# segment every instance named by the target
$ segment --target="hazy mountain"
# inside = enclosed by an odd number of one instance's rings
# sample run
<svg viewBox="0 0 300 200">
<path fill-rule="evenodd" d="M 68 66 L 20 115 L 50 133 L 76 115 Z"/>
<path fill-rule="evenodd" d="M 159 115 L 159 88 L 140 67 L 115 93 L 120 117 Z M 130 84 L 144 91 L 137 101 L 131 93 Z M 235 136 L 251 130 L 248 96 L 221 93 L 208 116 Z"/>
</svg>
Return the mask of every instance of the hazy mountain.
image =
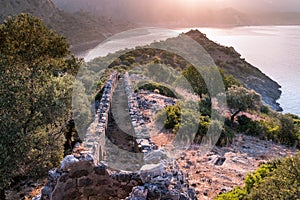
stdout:
<svg viewBox="0 0 300 200">
<path fill-rule="evenodd" d="M 74 51 L 79 43 L 81 50 L 88 48 L 93 43 L 97 44 L 104 39 L 112 34 L 128 28 L 129 23 L 123 20 L 113 20 L 107 17 L 96 16 L 90 13 L 80 11 L 73 13 L 68 13 L 57 8 L 55 4 L 50 0 L 0 0 L 0 22 L 4 20 L 8 16 L 19 14 L 23 12 L 30 13 L 42 19 L 48 27 L 53 29 L 66 37 L 73 46 Z M 83 47 L 82 43 L 87 43 Z"/>
<path fill-rule="evenodd" d="M 152 0 L 150 1 L 144 0 L 61 0 L 53 0 L 59 8 L 69 12 L 75 12 L 80 10 L 84 10 L 102 16 L 111 17 L 115 19 L 125 19 L 140 25 L 155 25 L 194 26 L 198 25 L 203 26 L 221 26 L 244 25 L 277 24 L 300 24 L 300 20 L 298 12 L 300 13 L 300 1 L 296 0 L 289 0 L 285 1 L 279 0 L 247 0 L 243 1 L 237 0 L 218 0 L 214 1 L 210 0 Z"/>
</svg>

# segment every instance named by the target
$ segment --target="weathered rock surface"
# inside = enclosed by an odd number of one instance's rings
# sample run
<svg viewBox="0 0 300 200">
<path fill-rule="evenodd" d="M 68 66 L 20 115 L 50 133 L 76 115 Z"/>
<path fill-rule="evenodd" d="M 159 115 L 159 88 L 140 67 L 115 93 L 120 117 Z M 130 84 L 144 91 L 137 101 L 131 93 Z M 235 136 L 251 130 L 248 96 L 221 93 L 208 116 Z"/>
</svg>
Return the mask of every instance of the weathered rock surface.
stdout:
<svg viewBox="0 0 300 200">
<path fill-rule="evenodd" d="M 244 186 L 244 179 L 247 174 L 257 169 L 259 165 L 273 159 L 288 156 L 294 154 L 294 150 L 281 145 L 279 145 L 270 141 L 261 140 L 257 138 L 240 134 L 236 136 L 232 144 L 227 147 L 216 147 L 211 151 L 204 154 L 201 145 L 194 145 L 184 152 L 177 160 L 182 171 L 188 177 L 190 185 L 195 188 L 198 199 L 212 199 L 220 193 L 224 193 L 231 190 L 236 186 Z"/>
<path fill-rule="evenodd" d="M 170 164 L 167 167 L 162 164 L 153 164 L 143 166 L 140 171 L 136 172 L 116 171 L 111 169 L 104 164 L 103 163 L 95 164 L 93 160 L 87 159 L 92 157 L 82 153 L 80 156 L 75 157 L 72 155 L 68 156 L 61 162 L 61 166 L 57 169 L 50 170 L 48 182 L 43 188 L 40 195 L 36 196 L 34 200 L 46 200 L 50 199 L 55 200 L 72 200 L 76 199 L 81 200 L 98 199 L 102 200 L 111 199 L 125 199 L 129 200 L 138 199 L 175 199 L 196 199 L 194 189 L 190 188 L 187 180 L 179 169 L 178 165 Z"/>
</svg>

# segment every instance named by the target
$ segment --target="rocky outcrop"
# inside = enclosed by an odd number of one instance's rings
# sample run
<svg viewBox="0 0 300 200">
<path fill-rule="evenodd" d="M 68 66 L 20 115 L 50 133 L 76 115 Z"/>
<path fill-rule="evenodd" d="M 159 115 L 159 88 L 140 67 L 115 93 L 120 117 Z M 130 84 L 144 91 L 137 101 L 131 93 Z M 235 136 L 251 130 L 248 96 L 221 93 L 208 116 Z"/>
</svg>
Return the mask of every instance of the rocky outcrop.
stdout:
<svg viewBox="0 0 300 200">
<path fill-rule="evenodd" d="M 192 200 L 196 198 L 194 189 L 189 187 L 188 181 L 179 169 L 178 165 L 165 160 L 165 164 L 151 164 L 145 165 L 137 172 L 116 171 L 111 169 L 103 163 L 95 163 L 91 155 L 83 153 L 66 156 L 61 163 L 60 167 L 49 171 L 49 176 L 47 185 L 43 187 L 41 194 L 32 199 L 37 200 L 88 200 L 93 199 L 97 200 L 118 199 L 134 200 L 137 199 L 147 199 L 151 200 L 156 199 L 166 199 L 177 200 L 181 199 Z"/>
<path fill-rule="evenodd" d="M 240 57 L 242 56 L 235 51 L 233 47 L 225 47 L 218 44 L 208 39 L 206 35 L 197 30 L 191 30 L 185 34 L 190 37 L 196 41 L 203 46 L 206 51 L 210 54 L 217 66 L 218 66 L 225 70 L 226 73 L 232 75 L 240 81 L 246 88 L 254 90 L 261 95 L 263 101 L 275 110 L 282 111 L 282 109 L 276 101 L 280 98 L 281 94 L 280 90 L 281 86 L 276 82 L 262 72 L 257 68 L 253 66 Z"/>
</svg>

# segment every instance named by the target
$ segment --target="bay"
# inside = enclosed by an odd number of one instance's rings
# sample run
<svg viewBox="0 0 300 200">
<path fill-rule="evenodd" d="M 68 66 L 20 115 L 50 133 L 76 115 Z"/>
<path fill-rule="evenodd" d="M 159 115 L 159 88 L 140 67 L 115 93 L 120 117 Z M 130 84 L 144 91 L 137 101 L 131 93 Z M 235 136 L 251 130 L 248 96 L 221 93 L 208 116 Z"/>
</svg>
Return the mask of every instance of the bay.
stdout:
<svg viewBox="0 0 300 200">
<path fill-rule="evenodd" d="M 92 50 L 83 58 L 87 61 L 99 56 L 103 56 L 125 48 L 132 48 L 136 46 L 142 46 L 150 43 L 154 41 L 164 40 L 171 37 L 175 37 L 181 33 L 189 31 L 191 29 L 197 29 L 206 34 L 208 38 L 222 45 L 234 47 L 246 60 L 281 85 L 282 95 L 278 102 L 279 102 L 285 113 L 292 113 L 300 115 L 300 30 L 300 26 L 250 26 L 246 27 L 224 28 L 214 28 L 192 27 L 170 30 L 171 29 L 151 28 L 136 29 L 111 37 Z"/>
</svg>

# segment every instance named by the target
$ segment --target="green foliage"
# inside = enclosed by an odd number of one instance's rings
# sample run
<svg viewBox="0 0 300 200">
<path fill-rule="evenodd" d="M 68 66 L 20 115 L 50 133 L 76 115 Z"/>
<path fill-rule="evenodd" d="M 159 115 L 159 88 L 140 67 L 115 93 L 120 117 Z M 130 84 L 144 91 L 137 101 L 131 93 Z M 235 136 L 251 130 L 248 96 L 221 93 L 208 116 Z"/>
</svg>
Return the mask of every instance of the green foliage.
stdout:
<svg viewBox="0 0 300 200">
<path fill-rule="evenodd" d="M 270 112 L 271 108 L 269 106 L 263 105 L 262 104 L 260 111 L 260 112 L 268 115 Z"/>
<path fill-rule="evenodd" d="M 267 118 L 263 120 L 261 119 L 257 121 L 251 119 L 244 115 L 239 116 L 238 119 L 239 126 L 238 127 L 238 131 L 251 135 L 260 137 L 268 140 L 272 140 L 275 142 L 291 146 L 299 144 L 299 128 L 292 117 L 288 114 L 284 115 L 279 113 L 274 114 L 274 116 L 271 115 L 266 117 Z"/>
<path fill-rule="evenodd" d="M 264 178 L 270 174 L 270 172 L 274 171 L 276 169 L 277 161 L 272 161 L 274 162 L 269 162 L 271 163 L 261 165 L 256 171 L 247 175 L 244 182 L 245 182 L 245 187 L 244 189 L 248 192 L 246 193 L 250 193 L 250 192 L 252 188 L 257 186 L 262 182 Z"/>
<path fill-rule="evenodd" d="M 225 124 L 224 128 L 223 128 L 220 136 L 218 140 L 216 145 L 221 146 L 227 146 L 231 144 L 235 135 L 235 130 L 234 130 L 229 126 L 228 126 Z"/>
<path fill-rule="evenodd" d="M 242 188 L 238 187 L 235 187 L 233 190 L 228 193 L 218 195 L 215 199 L 216 200 L 242 200 L 247 194 L 246 190 Z"/>
<path fill-rule="evenodd" d="M 202 115 L 207 116 L 211 116 L 212 108 L 211 110 L 212 105 L 211 98 L 207 96 L 204 96 L 199 102 L 199 108 Z"/>
<path fill-rule="evenodd" d="M 238 200 L 250 200 L 255 199 L 259 200 L 272 199 L 299 199 L 300 195 L 300 159 L 300 155 L 298 152 L 296 155 L 279 160 L 276 160 L 267 164 L 262 165 L 254 172 L 247 175 L 245 179 L 245 188 L 235 188 L 230 192 L 220 195 L 215 198 L 217 200 L 237 199 Z"/>
<path fill-rule="evenodd" d="M 242 84 L 232 75 L 226 75 L 224 70 L 220 68 L 219 70 L 223 80 L 226 92 L 228 89 L 229 88 L 230 88 L 234 86 L 242 86 Z"/>
<path fill-rule="evenodd" d="M 165 128 L 168 129 L 173 129 L 173 132 L 177 132 L 179 125 L 181 121 L 181 110 L 179 105 L 174 105 L 176 106 L 167 106 L 165 109 L 165 110 L 167 114 L 167 118 L 165 122 Z"/>
<path fill-rule="evenodd" d="M 142 70 L 142 74 L 147 77 L 151 80 L 155 82 L 168 84 L 172 84 L 175 80 L 177 75 L 178 75 L 178 72 L 170 66 L 168 65 L 152 63 L 150 63 L 139 68 Z"/>
<path fill-rule="evenodd" d="M 263 133 L 267 139 L 271 139 L 276 142 L 283 144 L 286 144 L 291 146 L 296 144 L 299 143 L 298 133 L 299 129 L 294 122 L 293 118 L 292 118 L 288 115 L 284 115 L 279 113 L 274 116 L 274 117 L 269 119 L 269 120 L 262 121 L 261 124 L 263 127 Z"/>
<path fill-rule="evenodd" d="M 193 90 L 193 92 L 197 93 L 201 98 L 203 94 L 207 94 L 208 92 L 207 86 L 202 76 L 204 75 L 198 70 L 198 69 L 191 65 L 190 64 L 182 73 L 182 74 L 187 81 L 188 81 L 191 86 Z"/>
<path fill-rule="evenodd" d="M 247 111 L 252 110 L 257 111 L 261 109 L 262 103 L 260 95 L 255 92 L 256 91 L 250 90 L 245 89 L 247 88 L 236 86 L 232 86 L 234 87 L 228 88 L 228 90 L 226 93 L 227 101 L 229 108 L 233 110 L 233 115 L 231 116 L 231 120 L 233 121 L 235 116 L 240 112 L 243 111 Z"/>
<path fill-rule="evenodd" d="M 0 98 L 0 114 L 1 118 L 0 123 L 0 172 L 0 189 L 4 189 L 10 186 L 16 177 L 34 177 L 39 176 L 44 173 L 47 169 L 57 165 L 63 155 L 63 147 L 62 126 L 69 116 L 71 103 L 72 85 L 75 78 L 71 75 L 76 73 L 80 64 L 79 61 L 69 54 L 68 44 L 64 38 L 51 31 L 46 28 L 42 21 L 28 14 L 21 14 L 21 15 L 9 18 L 0 26 L 0 89 L 1 93 Z"/>
<path fill-rule="evenodd" d="M 282 162 L 278 163 L 275 167 L 276 167 L 273 172 L 267 174 L 263 179 L 260 179 L 260 183 L 256 185 L 251 189 L 247 199 L 256 199 L 260 200 L 267 199 L 299 199 L 300 197 L 300 155 L 299 153 L 294 156 L 283 159 Z"/>
<path fill-rule="evenodd" d="M 164 109 L 164 111 L 158 114 L 158 120 L 164 120 L 164 127 L 167 129 L 171 129 L 173 133 L 177 133 L 180 127 L 181 135 L 180 140 L 189 140 L 189 142 L 201 143 L 202 142 L 209 143 L 213 142 L 218 142 L 219 145 L 224 145 L 229 143 L 232 139 L 234 135 L 232 130 L 227 127 L 223 127 L 223 124 L 218 120 L 211 120 L 209 116 L 203 116 L 200 112 L 196 112 L 193 108 L 196 108 L 193 106 L 188 106 L 193 102 L 185 102 L 184 105 L 179 106 L 177 103 L 175 106 L 169 106 Z M 221 135 L 220 140 L 216 139 L 216 137 L 219 137 L 219 132 Z M 166 119 L 165 117 L 163 113 L 166 113 Z"/>
<path fill-rule="evenodd" d="M 166 86 L 155 82 L 140 82 L 138 87 L 139 90 L 148 90 L 152 92 L 156 91 L 154 90 L 159 90 L 159 94 L 169 97 L 175 98 L 179 96 L 173 91 Z"/>
<path fill-rule="evenodd" d="M 239 125 L 238 130 L 241 132 L 245 133 L 249 135 L 258 136 L 262 133 L 263 129 L 262 122 L 257 121 L 253 121 L 250 117 L 249 119 L 246 115 L 240 115 L 242 116 L 238 116 L 238 121 Z"/>
</svg>

